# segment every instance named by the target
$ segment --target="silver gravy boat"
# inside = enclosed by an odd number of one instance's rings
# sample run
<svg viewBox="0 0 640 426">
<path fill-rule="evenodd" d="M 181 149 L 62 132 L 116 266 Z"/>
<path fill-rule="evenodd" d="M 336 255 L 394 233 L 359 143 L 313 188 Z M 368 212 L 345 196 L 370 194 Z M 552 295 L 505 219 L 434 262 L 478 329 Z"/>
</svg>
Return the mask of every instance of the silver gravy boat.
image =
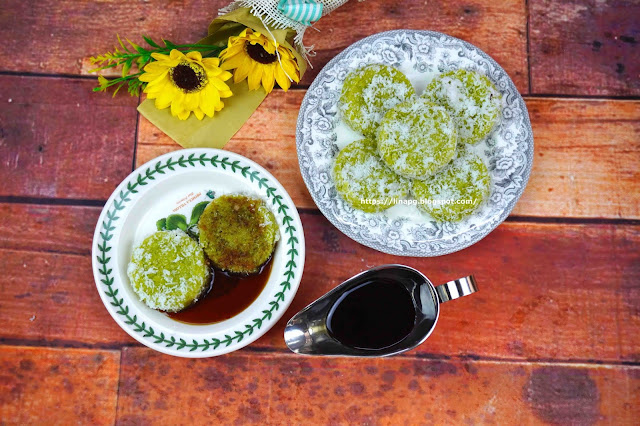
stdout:
<svg viewBox="0 0 640 426">
<path fill-rule="evenodd" d="M 390 356 L 413 349 L 425 341 L 434 330 L 440 311 L 440 304 L 476 292 L 477 288 L 473 275 L 448 282 L 435 287 L 426 276 L 417 270 L 407 266 L 395 264 L 389 264 L 376 267 L 355 275 L 306 307 L 291 318 L 285 327 L 284 336 L 285 341 L 290 350 L 297 354 L 314 355 L 373 357 Z M 398 341 L 382 348 L 357 347 L 356 345 L 342 343 L 331 330 L 330 322 L 332 313 L 348 293 L 373 282 L 390 283 L 403 286 L 410 296 L 415 312 L 415 318 L 411 331 Z"/>
</svg>

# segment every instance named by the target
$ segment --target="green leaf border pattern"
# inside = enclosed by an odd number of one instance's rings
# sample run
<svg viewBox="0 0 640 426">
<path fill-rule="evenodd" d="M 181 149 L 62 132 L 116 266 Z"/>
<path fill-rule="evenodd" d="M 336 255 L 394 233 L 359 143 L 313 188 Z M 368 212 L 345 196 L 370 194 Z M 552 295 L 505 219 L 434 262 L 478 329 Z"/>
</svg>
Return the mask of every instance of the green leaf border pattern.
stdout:
<svg viewBox="0 0 640 426">
<path fill-rule="evenodd" d="M 251 166 L 240 166 L 240 160 L 229 161 L 229 157 L 219 158 L 220 154 L 209 157 L 205 154 L 198 156 L 192 154 L 187 157 L 182 155 L 176 160 L 171 156 L 166 162 L 158 161 L 153 167 L 149 167 L 127 183 L 126 190 L 121 190 L 113 202 L 113 208 L 107 211 L 99 235 L 97 263 L 101 266 L 97 269 L 101 277 L 100 282 L 105 286 L 103 290 L 112 305 L 117 309 L 116 313 L 123 316 L 126 324 L 132 326 L 134 331 L 158 344 L 164 344 L 166 348 L 186 349 L 190 351 L 216 349 L 221 346 L 228 347 L 235 341 L 240 342 L 248 335 L 252 335 L 256 328 L 260 329 L 264 321 L 272 318 L 273 313 L 280 309 L 280 303 L 285 302 L 285 293 L 291 289 L 291 282 L 295 276 L 296 260 L 299 255 L 296 245 L 300 242 L 294 234 L 296 230 L 292 218 L 287 211 L 290 207 L 282 202 L 282 196 L 276 193 L 277 189 L 268 185 L 268 179 L 260 176 L 259 171 L 251 170 Z M 109 244 L 115 229 L 114 223 L 120 219 L 118 212 L 124 209 L 127 202 L 131 200 L 129 196 L 138 192 L 137 187 L 147 185 L 149 180 L 155 180 L 157 174 L 165 174 L 167 169 L 173 172 L 176 167 L 194 167 L 199 164 L 203 166 L 210 164 L 215 168 L 229 169 L 234 173 L 239 172 L 252 182 L 257 182 L 260 189 L 265 189 L 269 200 L 277 207 L 277 212 L 283 214 L 282 224 L 288 237 L 286 243 L 289 247 L 283 281 L 278 285 L 282 288 L 275 294 L 275 298 L 269 302 L 269 308 L 262 311 L 263 315 L 253 319 L 249 324 L 245 324 L 243 329 L 225 335 L 223 339 L 216 338 L 187 341 L 173 337 L 167 338 L 163 332 L 158 333 L 150 326 L 138 321 L 137 315 L 130 315 L 129 306 L 125 304 L 123 298 L 118 297 L 118 289 L 113 289 L 114 279 L 108 265 L 111 259 L 108 254 L 112 248 Z"/>
</svg>

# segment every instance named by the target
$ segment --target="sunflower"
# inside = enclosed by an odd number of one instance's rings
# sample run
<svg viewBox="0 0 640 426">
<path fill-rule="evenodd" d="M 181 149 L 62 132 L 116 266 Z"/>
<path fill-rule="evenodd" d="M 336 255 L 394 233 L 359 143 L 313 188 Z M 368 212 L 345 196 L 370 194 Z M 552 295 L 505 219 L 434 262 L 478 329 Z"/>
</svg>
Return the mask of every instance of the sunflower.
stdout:
<svg viewBox="0 0 640 426">
<path fill-rule="evenodd" d="M 219 66 L 219 58 L 203 58 L 200 52 L 189 52 L 185 54 L 175 49 L 168 55 L 153 53 L 152 57 L 157 61 L 150 63 L 144 67 L 144 74 L 138 78 L 142 81 L 148 83 L 144 90 L 149 99 L 155 99 L 155 105 L 159 110 L 171 106 L 171 114 L 182 120 L 186 120 L 192 111 L 200 121 L 205 115 L 213 117 L 215 111 L 219 111 L 225 106 L 221 99 L 231 97 L 232 93 L 225 81 L 231 78 L 231 73 L 222 70 Z"/>
<path fill-rule="evenodd" d="M 241 34 L 229 38 L 227 48 L 221 52 L 220 57 L 223 61 L 221 67 L 225 70 L 234 70 L 234 82 L 238 83 L 248 77 L 249 90 L 257 90 L 261 83 L 267 93 L 271 92 L 276 81 L 281 88 L 287 91 L 291 85 L 291 81 L 299 82 L 300 78 L 299 67 L 291 50 L 270 40 L 260 33 L 247 28 Z"/>
</svg>

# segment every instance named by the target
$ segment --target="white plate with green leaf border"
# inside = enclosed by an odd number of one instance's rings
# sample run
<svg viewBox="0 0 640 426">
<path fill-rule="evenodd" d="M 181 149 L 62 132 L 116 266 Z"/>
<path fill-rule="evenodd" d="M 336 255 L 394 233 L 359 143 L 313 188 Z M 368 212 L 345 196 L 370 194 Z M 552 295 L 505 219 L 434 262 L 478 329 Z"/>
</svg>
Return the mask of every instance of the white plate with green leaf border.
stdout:
<svg viewBox="0 0 640 426">
<path fill-rule="evenodd" d="M 296 293 L 302 276 L 305 254 L 305 245 L 302 226 L 296 207 L 282 185 L 266 170 L 254 162 L 238 154 L 216 149 L 187 149 L 166 154 L 150 161 L 131 173 L 116 189 L 108 200 L 99 218 L 94 235 L 92 251 L 93 271 L 98 291 L 105 306 L 114 319 L 127 333 L 146 346 L 167 354 L 191 358 L 216 356 L 237 350 L 253 342 L 266 333 L 283 315 Z M 180 322 L 146 306 L 132 290 L 127 273 L 127 268 L 134 246 L 157 230 L 157 222 L 167 218 L 165 226 L 188 226 L 195 206 L 214 197 L 231 193 L 240 193 L 257 196 L 265 200 L 276 217 L 280 228 L 280 238 L 273 256 L 271 274 L 263 291 L 249 307 L 230 319 L 210 325 L 193 325 Z"/>
</svg>

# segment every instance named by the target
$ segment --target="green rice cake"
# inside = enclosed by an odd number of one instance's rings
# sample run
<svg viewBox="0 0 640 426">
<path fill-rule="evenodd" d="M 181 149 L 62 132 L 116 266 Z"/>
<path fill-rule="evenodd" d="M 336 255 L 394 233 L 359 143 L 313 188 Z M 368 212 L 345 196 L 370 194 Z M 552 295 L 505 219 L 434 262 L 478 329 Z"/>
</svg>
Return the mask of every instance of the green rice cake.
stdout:
<svg viewBox="0 0 640 426">
<path fill-rule="evenodd" d="M 457 158 L 453 161 L 441 172 L 424 181 L 413 180 L 412 192 L 418 201 L 418 206 L 438 221 L 458 222 L 472 214 L 490 194 L 490 176 L 487 167 L 479 157 L 465 148 L 461 148 L 458 152 Z"/>
<path fill-rule="evenodd" d="M 245 195 L 234 194 L 219 197 L 210 202 L 199 219 L 198 226 L 200 233 L 200 242 L 206 254 L 216 268 L 235 274 L 251 274 L 258 273 L 263 265 L 269 260 L 279 239 L 279 228 L 274 215 L 263 200 Z"/>
<path fill-rule="evenodd" d="M 377 156 L 375 142 L 368 139 L 363 139 L 351 143 L 340 151 L 336 159 L 333 170 L 334 180 L 337 192 L 353 207 L 366 212 L 378 212 L 392 207 L 397 199 L 402 199 L 408 195 L 409 187 L 409 182 L 384 166 Z"/>
<path fill-rule="evenodd" d="M 486 136 L 492 129 L 501 113 L 501 95 L 489 79 L 485 76 L 476 72 L 461 69 L 444 73 L 438 76 L 427 86 L 423 95 L 426 99 L 446 107 L 456 123 L 459 138 L 461 143 L 474 144 Z"/>
<path fill-rule="evenodd" d="M 193 304 L 208 287 L 210 283 L 210 271 L 204 254 L 198 243 L 181 230 L 158 231 L 148 237 L 138 246 L 134 249 L 127 271 L 133 289 L 143 303 L 151 308 L 169 312 L 177 312 Z"/>
<path fill-rule="evenodd" d="M 380 124 L 377 134 L 377 150 L 384 163 L 399 175 L 409 178 L 423 180 L 445 167 L 454 156 L 456 151 L 457 137 L 457 132 L 453 121 L 445 108 L 422 99 L 418 99 L 401 103 L 386 113 Z"/>
<path fill-rule="evenodd" d="M 415 91 L 407 77 L 397 69 L 385 65 L 373 64 L 359 69 L 349 74 L 344 82 L 339 103 L 339 107 L 345 120 L 350 127 L 368 137 L 374 137 L 376 129 L 383 115 L 397 104 L 415 96 Z"/>
</svg>

